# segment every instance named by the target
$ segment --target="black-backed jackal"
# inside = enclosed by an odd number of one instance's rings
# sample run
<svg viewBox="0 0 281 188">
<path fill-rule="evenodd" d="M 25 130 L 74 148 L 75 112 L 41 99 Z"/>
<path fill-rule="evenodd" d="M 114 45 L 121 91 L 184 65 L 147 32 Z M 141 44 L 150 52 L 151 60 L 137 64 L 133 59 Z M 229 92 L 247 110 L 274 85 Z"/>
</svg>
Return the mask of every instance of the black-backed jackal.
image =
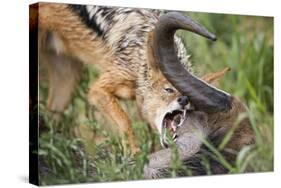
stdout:
<svg viewBox="0 0 281 188">
<path fill-rule="evenodd" d="M 174 127 L 182 122 L 175 117 L 186 113 L 187 103 L 191 103 L 194 109 L 202 111 L 208 114 L 208 125 L 211 131 L 219 131 L 218 134 L 223 134 L 233 126 L 234 120 L 240 112 L 244 112 L 245 108 L 240 102 L 230 95 L 208 84 L 220 77 L 223 73 L 210 74 L 200 79 L 192 75 L 188 69 L 188 58 L 184 46 L 179 38 L 174 36 L 176 29 L 185 29 L 215 41 L 215 36 L 197 23 L 177 12 L 171 12 L 164 14 L 156 10 L 78 5 L 72 5 L 48 3 L 39 3 L 39 9 L 38 22 L 31 17 L 30 24 L 32 30 L 38 24 L 39 30 L 39 45 L 40 61 L 44 61 L 48 68 L 49 76 L 49 86 L 48 109 L 54 112 L 63 112 L 70 100 L 75 87 L 80 77 L 82 64 L 94 65 L 100 72 L 99 78 L 90 88 L 88 95 L 89 102 L 97 107 L 101 112 L 115 123 L 122 135 L 127 134 L 129 147 L 134 154 L 138 149 L 133 134 L 130 119 L 118 103 L 118 99 L 135 99 L 139 110 L 144 120 L 152 127 L 159 131 L 162 145 L 166 145 L 163 130 L 168 128 L 175 132 Z M 253 139 L 253 134 L 247 121 L 243 121 L 243 126 L 240 126 L 228 146 L 238 150 Z M 36 14 L 31 9 L 31 15 Z"/>
</svg>

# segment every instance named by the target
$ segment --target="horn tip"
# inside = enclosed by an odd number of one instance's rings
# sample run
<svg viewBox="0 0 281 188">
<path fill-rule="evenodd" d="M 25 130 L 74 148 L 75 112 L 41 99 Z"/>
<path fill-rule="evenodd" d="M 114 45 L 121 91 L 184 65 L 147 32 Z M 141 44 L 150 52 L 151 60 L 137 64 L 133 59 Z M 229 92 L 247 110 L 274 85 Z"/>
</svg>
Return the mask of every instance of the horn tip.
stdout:
<svg viewBox="0 0 281 188">
<path fill-rule="evenodd" d="M 214 35 L 209 38 L 213 41 L 216 41 L 217 39 L 218 38 Z"/>
</svg>

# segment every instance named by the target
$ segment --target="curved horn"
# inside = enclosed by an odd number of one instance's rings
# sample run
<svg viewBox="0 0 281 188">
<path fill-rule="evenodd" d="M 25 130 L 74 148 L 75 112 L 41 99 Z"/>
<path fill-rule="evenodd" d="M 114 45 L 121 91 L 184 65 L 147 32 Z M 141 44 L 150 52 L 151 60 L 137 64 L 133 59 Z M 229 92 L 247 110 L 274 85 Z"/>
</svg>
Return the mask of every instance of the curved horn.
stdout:
<svg viewBox="0 0 281 188">
<path fill-rule="evenodd" d="M 231 109 L 231 105 L 232 97 L 228 94 L 210 85 L 191 74 L 185 68 L 178 59 L 176 51 L 174 47 L 174 35 L 177 29 L 182 29 L 187 30 L 195 33 L 205 37 L 214 41 L 216 38 L 215 36 L 190 18 L 186 17 L 181 14 L 177 12 L 170 12 L 160 17 L 159 22 L 158 22 L 154 31 L 154 35 L 153 48 L 155 52 L 155 55 L 159 63 L 160 69 L 164 75 L 174 86 L 179 91 L 184 95 L 188 96 L 190 100 L 196 109 L 207 112 L 208 113 L 225 112 L 229 111 Z"/>
</svg>

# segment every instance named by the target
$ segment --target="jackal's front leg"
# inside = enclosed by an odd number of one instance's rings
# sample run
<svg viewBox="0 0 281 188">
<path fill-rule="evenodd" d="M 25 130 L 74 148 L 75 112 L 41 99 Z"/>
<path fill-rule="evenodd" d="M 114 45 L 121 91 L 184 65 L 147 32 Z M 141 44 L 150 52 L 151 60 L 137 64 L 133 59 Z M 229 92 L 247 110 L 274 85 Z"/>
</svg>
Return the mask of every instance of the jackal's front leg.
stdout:
<svg viewBox="0 0 281 188">
<path fill-rule="evenodd" d="M 130 120 L 126 113 L 121 107 L 119 103 L 117 97 L 120 97 L 129 99 L 134 97 L 134 92 L 132 92 L 133 88 L 131 88 L 131 85 L 122 79 L 119 79 L 118 76 L 111 73 L 107 73 L 102 75 L 94 84 L 91 88 L 88 96 L 90 103 L 96 106 L 100 111 L 104 113 L 104 115 L 110 118 L 118 127 L 118 129 L 124 139 L 126 135 L 128 143 L 122 144 L 125 146 L 129 145 L 132 153 L 134 154 L 138 151 L 138 147 L 136 145 L 132 128 Z M 122 94 L 119 92 L 122 91 Z"/>
</svg>

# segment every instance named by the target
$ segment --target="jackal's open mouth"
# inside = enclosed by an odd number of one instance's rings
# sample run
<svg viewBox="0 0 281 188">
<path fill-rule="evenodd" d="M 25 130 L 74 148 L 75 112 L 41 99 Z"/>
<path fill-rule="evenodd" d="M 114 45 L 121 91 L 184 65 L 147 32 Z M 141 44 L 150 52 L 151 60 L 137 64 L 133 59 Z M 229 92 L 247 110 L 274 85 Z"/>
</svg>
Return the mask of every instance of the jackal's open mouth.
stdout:
<svg viewBox="0 0 281 188">
<path fill-rule="evenodd" d="M 175 110 L 171 112 L 166 113 L 163 119 L 162 126 L 162 136 L 161 134 L 163 144 L 166 148 L 167 144 L 167 134 L 171 134 L 173 140 L 175 141 L 177 137 L 176 131 L 178 127 L 180 127 L 184 121 L 186 114 L 186 109 L 182 109 L 184 110 Z"/>
</svg>

